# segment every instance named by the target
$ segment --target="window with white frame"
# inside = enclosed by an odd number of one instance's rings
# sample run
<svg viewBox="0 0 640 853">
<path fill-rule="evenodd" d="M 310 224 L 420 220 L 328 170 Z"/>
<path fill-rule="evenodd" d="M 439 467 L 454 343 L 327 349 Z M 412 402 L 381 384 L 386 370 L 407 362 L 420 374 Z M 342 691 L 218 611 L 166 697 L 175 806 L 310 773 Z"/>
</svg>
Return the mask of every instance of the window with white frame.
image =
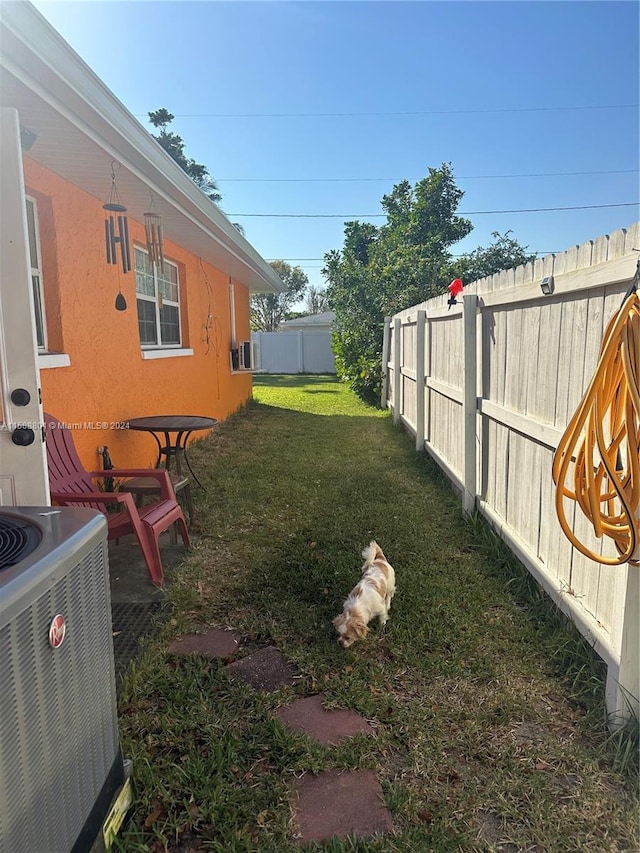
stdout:
<svg viewBox="0 0 640 853">
<path fill-rule="evenodd" d="M 165 259 L 163 273 L 150 259 L 146 250 L 134 246 L 137 307 L 140 340 L 142 348 L 165 347 L 179 347 L 181 343 L 179 292 L 178 266 Z"/>
<path fill-rule="evenodd" d="M 38 351 L 46 351 L 47 347 L 46 325 L 45 316 L 42 269 L 39 234 L 37 204 L 36 200 L 30 197 L 26 197 L 26 208 L 29 250 L 31 273 L 32 293 L 34 309 Z"/>
</svg>

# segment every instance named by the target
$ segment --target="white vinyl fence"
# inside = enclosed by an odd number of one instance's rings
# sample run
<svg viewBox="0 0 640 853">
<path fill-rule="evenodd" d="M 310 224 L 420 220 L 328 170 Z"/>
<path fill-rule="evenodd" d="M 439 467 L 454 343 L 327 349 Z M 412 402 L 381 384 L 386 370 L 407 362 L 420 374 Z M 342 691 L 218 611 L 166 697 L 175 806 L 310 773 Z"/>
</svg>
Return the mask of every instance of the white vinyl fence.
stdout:
<svg viewBox="0 0 640 853">
<path fill-rule="evenodd" d="M 336 374 L 335 358 L 331 348 L 331 331 L 302 330 L 295 332 L 253 332 L 251 338 L 257 347 L 256 368 L 266 373 L 285 374 L 309 373 L 324 374 Z"/>
<path fill-rule="evenodd" d="M 480 511 L 562 610 L 570 616 L 608 666 L 607 703 L 614 725 L 632 709 L 637 716 L 640 689 L 638 566 L 602 566 L 574 549 L 563 533 L 555 514 L 552 458 L 565 429 L 594 373 L 606 324 L 619 307 L 634 274 L 640 247 L 640 222 L 629 228 L 465 286 L 463 297 L 451 308 L 442 295 L 397 314 L 385 323 L 383 402 L 416 438 L 416 448 L 430 453 L 462 494 L 465 512 Z M 596 553 L 616 554 L 609 540 L 597 541 L 579 509 L 573 515 L 573 531 Z M 540 284 L 545 276 L 553 276 L 553 293 L 544 296 Z"/>
</svg>

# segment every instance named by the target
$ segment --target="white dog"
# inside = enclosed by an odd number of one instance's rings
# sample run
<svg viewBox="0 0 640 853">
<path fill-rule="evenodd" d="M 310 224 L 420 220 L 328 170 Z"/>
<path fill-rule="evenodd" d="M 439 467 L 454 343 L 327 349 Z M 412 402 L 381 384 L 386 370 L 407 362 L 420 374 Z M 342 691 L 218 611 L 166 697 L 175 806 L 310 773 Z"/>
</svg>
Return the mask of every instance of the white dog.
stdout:
<svg viewBox="0 0 640 853">
<path fill-rule="evenodd" d="M 388 613 L 395 590 L 395 572 L 374 540 L 361 552 L 365 562 L 362 568 L 363 577 L 351 592 L 343 605 L 343 612 L 332 621 L 338 635 L 338 643 L 344 648 L 349 648 L 356 640 L 366 636 L 369 622 L 375 617 L 379 617 L 380 623 L 383 627 L 388 619 Z"/>
</svg>

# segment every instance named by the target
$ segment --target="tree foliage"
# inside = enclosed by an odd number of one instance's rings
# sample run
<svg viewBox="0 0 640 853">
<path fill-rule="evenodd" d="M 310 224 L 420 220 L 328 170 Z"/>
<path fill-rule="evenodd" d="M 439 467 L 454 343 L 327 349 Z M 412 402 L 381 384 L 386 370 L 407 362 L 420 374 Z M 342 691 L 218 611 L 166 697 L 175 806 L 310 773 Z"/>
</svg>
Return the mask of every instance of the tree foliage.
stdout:
<svg viewBox="0 0 640 853">
<path fill-rule="evenodd" d="M 507 232 L 488 249 L 479 249 L 454 262 L 449 249 L 472 231 L 472 222 L 456 213 L 464 193 L 456 186 L 450 164 L 443 164 L 439 169 L 429 168 L 428 175 L 412 187 L 409 181 L 401 181 L 381 200 L 387 221 L 380 227 L 356 221 L 345 223 L 343 248 L 325 253 L 323 273 L 328 282 L 327 297 L 330 308 L 336 312 L 333 340 L 337 372 L 366 403 L 379 405 L 382 380 L 382 349 L 384 318 L 443 292 L 453 277 L 462 277 L 468 284 L 477 271 L 504 269 L 528 259 L 526 252 Z"/>
<path fill-rule="evenodd" d="M 222 200 L 222 196 L 207 167 L 186 156 L 185 151 L 185 143 L 179 135 L 167 130 L 168 125 L 174 120 L 174 115 L 164 108 L 148 113 L 150 123 L 156 128 L 161 129 L 159 134 L 152 134 L 162 147 L 209 198 L 216 204 Z"/>
<path fill-rule="evenodd" d="M 498 272 L 528 263 L 535 260 L 535 254 L 527 253 L 528 246 L 521 246 L 518 241 L 511 237 L 512 231 L 509 230 L 502 235 L 497 231 L 491 232 L 495 242 L 486 248 L 481 247 L 463 256 L 453 264 L 453 276 L 460 278 L 466 283 L 470 283 Z"/>
<path fill-rule="evenodd" d="M 310 285 L 306 291 L 305 304 L 307 311 L 306 313 L 311 315 L 318 314 L 328 311 L 329 309 L 326 292 L 327 291 Z"/>
<path fill-rule="evenodd" d="M 251 328 L 255 331 L 276 331 L 283 320 L 287 318 L 291 308 L 302 296 L 308 284 L 308 278 L 300 266 L 293 267 L 283 260 L 274 260 L 269 263 L 286 286 L 286 291 L 280 294 L 274 294 L 266 293 L 253 295 L 250 300 Z"/>
</svg>

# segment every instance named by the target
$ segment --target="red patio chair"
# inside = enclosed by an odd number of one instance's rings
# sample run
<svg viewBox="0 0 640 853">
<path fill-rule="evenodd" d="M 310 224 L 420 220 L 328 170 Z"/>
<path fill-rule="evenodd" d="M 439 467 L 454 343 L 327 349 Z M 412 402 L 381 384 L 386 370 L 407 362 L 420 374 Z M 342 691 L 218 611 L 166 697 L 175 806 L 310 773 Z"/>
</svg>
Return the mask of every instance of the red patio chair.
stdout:
<svg viewBox="0 0 640 853">
<path fill-rule="evenodd" d="M 108 524 L 108 540 L 116 540 L 130 533 L 134 533 L 138 540 L 150 575 L 154 583 L 163 584 L 163 572 L 158 542 L 160 534 L 177 522 L 185 548 L 191 547 L 184 514 L 176 499 L 169 475 L 164 469 L 110 469 L 108 475 L 115 478 L 144 477 L 156 479 L 159 483 L 160 499 L 138 508 L 132 495 L 124 492 L 101 492 L 93 481 L 105 478 L 105 471 L 86 471 L 79 458 L 73 440 L 72 432 L 53 416 L 45 414 L 47 454 L 51 500 L 58 505 L 79 505 L 97 508 L 105 514 Z M 108 512 L 108 505 L 117 505 L 118 511 Z"/>
</svg>

